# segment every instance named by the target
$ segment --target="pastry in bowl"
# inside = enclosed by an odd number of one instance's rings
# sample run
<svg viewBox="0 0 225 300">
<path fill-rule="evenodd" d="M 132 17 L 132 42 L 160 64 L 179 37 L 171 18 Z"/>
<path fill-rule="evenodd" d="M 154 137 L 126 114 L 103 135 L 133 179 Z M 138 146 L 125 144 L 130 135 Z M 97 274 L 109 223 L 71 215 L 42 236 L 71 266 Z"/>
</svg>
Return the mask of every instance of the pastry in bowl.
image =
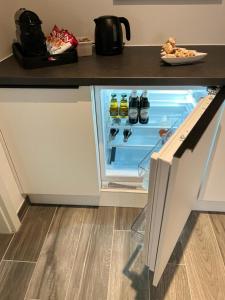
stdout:
<svg viewBox="0 0 225 300">
<path fill-rule="evenodd" d="M 191 50 L 184 48 L 176 47 L 176 39 L 171 37 L 163 44 L 161 52 L 161 59 L 166 62 L 172 64 L 186 64 L 195 62 L 200 60 L 204 58 L 207 54 L 208 53 L 202 53 L 195 50 Z"/>
</svg>

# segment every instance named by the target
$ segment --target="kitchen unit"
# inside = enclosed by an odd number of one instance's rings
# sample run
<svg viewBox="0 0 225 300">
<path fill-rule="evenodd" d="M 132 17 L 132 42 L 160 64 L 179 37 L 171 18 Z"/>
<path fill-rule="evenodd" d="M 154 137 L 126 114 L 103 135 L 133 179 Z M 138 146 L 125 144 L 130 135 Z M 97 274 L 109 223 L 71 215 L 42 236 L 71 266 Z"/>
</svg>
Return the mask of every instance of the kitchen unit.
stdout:
<svg viewBox="0 0 225 300">
<path fill-rule="evenodd" d="M 22 193 L 30 195 L 30 199 L 34 202 L 39 201 L 41 196 L 43 202 L 51 203 L 96 205 L 99 192 L 97 165 L 91 96 L 89 87 L 81 87 L 78 89 L 29 89 L 25 91 L 24 89 L 0 89 L 1 130 L 4 138 L 5 149 L 6 147 L 9 153 L 17 180 L 21 188 Z"/>
<path fill-rule="evenodd" d="M 31 72 L 18 69 L 12 58 L 0 65 L 0 126 L 3 136 L 2 142 L 22 193 L 29 194 L 32 202 L 96 205 L 117 205 L 142 207 L 148 203 L 144 211 L 146 224 L 145 237 L 146 263 L 154 273 L 153 284 L 157 285 L 174 247 L 190 213 L 194 209 L 225 211 L 225 204 L 217 206 L 217 201 L 212 205 L 211 201 L 205 201 L 211 170 L 215 173 L 214 162 L 220 140 L 224 133 L 223 102 L 225 98 L 225 80 L 223 71 L 215 71 L 218 77 L 207 78 L 210 74 L 209 70 L 215 62 L 209 59 L 206 75 L 202 74 L 203 70 L 202 64 L 172 69 L 168 67 L 157 68 L 154 61 L 149 77 L 145 76 L 146 68 L 134 69 L 133 73 L 126 76 L 127 60 L 130 61 L 130 73 L 132 69 L 132 49 L 128 50 L 128 56 L 120 57 L 120 67 L 112 69 L 112 73 L 102 76 L 115 62 L 116 58 L 89 58 L 83 62 L 90 65 L 89 79 L 82 74 L 80 67 L 74 67 L 79 76 L 77 79 L 71 75 L 72 66 L 62 66 L 54 75 L 51 69 L 44 74 L 37 70 Z M 134 89 L 139 96 L 146 90 L 150 103 L 148 123 L 130 125 L 124 120 L 114 124 L 109 114 L 110 97 L 113 92 L 119 98 L 125 93 L 129 96 Z M 110 138 L 110 130 L 115 124 L 120 131 L 114 140 Z M 132 134 L 125 143 L 122 133 L 126 127 L 132 130 Z M 8 71 L 1 75 L 8 62 Z M 164 130 L 166 135 L 160 136 L 160 130 Z M 173 76 L 168 75 L 170 71 L 174 72 Z M 16 75 L 10 74 L 12 69 Z"/>
</svg>

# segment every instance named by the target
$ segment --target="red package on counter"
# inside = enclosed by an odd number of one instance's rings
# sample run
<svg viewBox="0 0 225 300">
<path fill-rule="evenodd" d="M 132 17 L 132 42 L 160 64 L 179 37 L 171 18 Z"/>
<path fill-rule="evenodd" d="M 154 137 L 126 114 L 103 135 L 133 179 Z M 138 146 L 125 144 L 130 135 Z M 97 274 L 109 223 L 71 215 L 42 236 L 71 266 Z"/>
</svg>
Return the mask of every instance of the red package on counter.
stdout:
<svg viewBox="0 0 225 300">
<path fill-rule="evenodd" d="M 52 30 L 49 36 L 47 37 L 46 42 L 47 48 L 49 53 L 52 54 L 59 54 L 64 52 L 70 48 L 72 47 L 76 47 L 78 44 L 78 42 L 74 35 L 68 32 L 68 30 L 61 29 L 61 30 L 55 25 Z"/>
</svg>

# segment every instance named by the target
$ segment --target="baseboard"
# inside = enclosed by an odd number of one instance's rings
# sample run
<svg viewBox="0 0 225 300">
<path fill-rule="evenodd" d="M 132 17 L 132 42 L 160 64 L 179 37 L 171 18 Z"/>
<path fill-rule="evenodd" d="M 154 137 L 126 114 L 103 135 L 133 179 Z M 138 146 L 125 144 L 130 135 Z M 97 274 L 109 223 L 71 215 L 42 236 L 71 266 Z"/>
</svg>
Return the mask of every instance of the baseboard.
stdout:
<svg viewBox="0 0 225 300">
<path fill-rule="evenodd" d="M 88 196 L 80 195 L 52 195 L 34 194 L 30 194 L 29 197 L 31 203 L 38 204 L 54 204 L 58 205 L 91 206 L 101 206 L 124 207 L 133 207 L 142 208 L 146 205 L 147 201 L 147 193 L 143 192 L 131 192 L 112 190 L 106 190 L 108 191 L 103 191 L 98 195 L 94 196 L 86 195 Z"/>
<path fill-rule="evenodd" d="M 26 196 L 25 199 L 20 208 L 18 211 L 17 215 L 21 223 L 21 220 L 22 222 L 23 217 L 25 214 L 27 210 L 31 204 L 30 200 L 28 196 Z"/>
<path fill-rule="evenodd" d="M 139 191 L 121 190 L 117 190 L 111 189 L 113 190 L 102 190 L 101 192 L 100 201 L 100 205 L 103 206 L 125 207 L 131 207 L 142 208 L 146 205 L 147 201 L 148 193 L 146 192 Z"/>
<path fill-rule="evenodd" d="M 225 212 L 225 201 L 210 201 L 198 200 L 195 205 L 194 210 L 201 211 L 221 212 Z"/>
<path fill-rule="evenodd" d="M 2 58 L 0 58 L 0 62 L 4 61 L 5 60 L 13 55 L 11 52 L 10 54 Z"/>
</svg>

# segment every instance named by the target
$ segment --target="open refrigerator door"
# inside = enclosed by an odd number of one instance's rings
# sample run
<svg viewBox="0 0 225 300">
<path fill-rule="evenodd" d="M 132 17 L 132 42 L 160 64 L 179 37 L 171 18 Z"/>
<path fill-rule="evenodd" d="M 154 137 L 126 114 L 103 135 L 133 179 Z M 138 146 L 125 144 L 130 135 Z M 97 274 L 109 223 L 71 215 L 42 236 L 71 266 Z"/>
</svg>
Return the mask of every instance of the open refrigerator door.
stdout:
<svg viewBox="0 0 225 300">
<path fill-rule="evenodd" d="M 132 227 L 134 237 L 144 246 L 145 260 L 145 264 L 154 272 L 153 279 L 153 285 L 157 286 L 182 231 L 190 213 L 199 197 L 201 191 L 202 181 L 207 168 L 208 160 L 213 149 L 212 141 L 214 141 L 217 134 L 222 110 L 222 106 L 225 96 L 225 88 L 201 99 L 195 109 L 186 119 L 160 151 L 152 153 L 151 158 L 151 171 L 150 173 L 148 203 L 135 221 Z"/>
</svg>

